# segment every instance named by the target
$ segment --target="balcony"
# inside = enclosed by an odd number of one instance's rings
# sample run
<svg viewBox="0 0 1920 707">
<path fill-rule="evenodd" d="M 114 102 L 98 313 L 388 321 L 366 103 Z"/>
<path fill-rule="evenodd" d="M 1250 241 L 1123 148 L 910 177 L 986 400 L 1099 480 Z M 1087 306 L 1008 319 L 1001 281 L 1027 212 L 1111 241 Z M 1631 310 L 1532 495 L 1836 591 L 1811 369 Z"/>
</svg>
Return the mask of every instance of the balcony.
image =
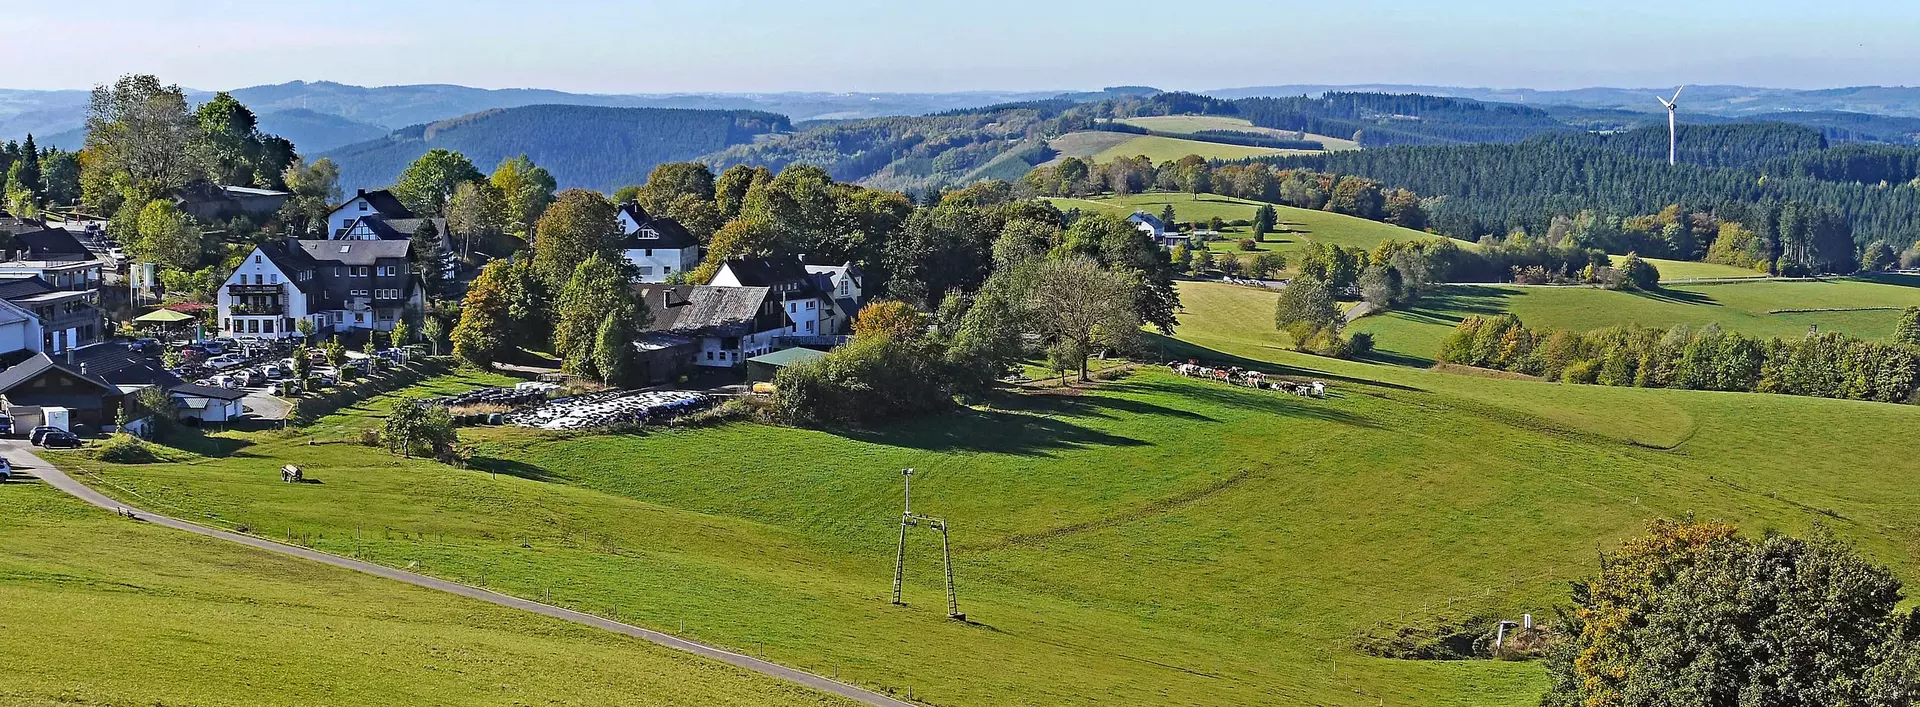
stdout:
<svg viewBox="0 0 1920 707">
<path fill-rule="evenodd" d="M 230 284 L 226 286 L 230 295 L 278 295 L 284 293 L 284 283 L 277 283 L 273 284 Z"/>
<path fill-rule="evenodd" d="M 234 303 L 229 306 L 229 314 L 237 316 L 280 316 L 285 314 L 285 307 L 277 303 Z"/>
</svg>

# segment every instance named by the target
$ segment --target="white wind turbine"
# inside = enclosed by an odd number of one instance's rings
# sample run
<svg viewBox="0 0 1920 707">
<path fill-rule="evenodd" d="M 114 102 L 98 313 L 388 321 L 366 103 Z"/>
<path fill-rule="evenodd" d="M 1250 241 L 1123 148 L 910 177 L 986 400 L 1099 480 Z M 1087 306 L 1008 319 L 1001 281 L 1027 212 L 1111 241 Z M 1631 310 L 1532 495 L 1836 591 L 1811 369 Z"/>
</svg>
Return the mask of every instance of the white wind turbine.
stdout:
<svg viewBox="0 0 1920 707">
<path fill-rule="evenodd" d="M 1663 98 L 1656 95 L 1656 99 L 1660 101 L 1667 109 L 1669 120 L 1670 146 L 1670 165 L 1677 165 L 1677 124 L 1676 120 L 1677 100 L 1684 86 L 1680 86 L 1676 91 L 1672 99 Z"/>
</svg>

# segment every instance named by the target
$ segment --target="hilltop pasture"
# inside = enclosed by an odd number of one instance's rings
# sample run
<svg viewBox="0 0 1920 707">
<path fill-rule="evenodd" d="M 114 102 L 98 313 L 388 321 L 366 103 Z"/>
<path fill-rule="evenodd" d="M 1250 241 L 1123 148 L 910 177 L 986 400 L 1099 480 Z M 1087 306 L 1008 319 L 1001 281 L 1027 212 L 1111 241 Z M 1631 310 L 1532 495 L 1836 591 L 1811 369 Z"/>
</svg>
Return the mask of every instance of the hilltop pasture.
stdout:
<svg viewBox="0 0 1920 707">
<path fill-rule="evenodd" d="M 1248 287 L 1184 282 L 1179 337 L 1157 340 L 1165 356 L 1243 365 L 1332 383 L 1332 396 L 1316 401 L 1175 377 L 1154 366 L 1084 391 L 1011 393 L 959 412 L 862 431 L 826 432 L 737 423 L 699 429 L 587 434 L 479 427 L 462 432 L 474 455 L 470 469 L 396 458 L 340 442 L 380 420 L 392 396 L 325 418 L 305 436 L 223 434 L 228 453 L 187 463 L 129 466 L 77 462 L 143 502 L 308 539 L 314 546 L 625 618 L 699 638 L 876 689 L 947 705 L 1054 704 L 1090 700 L 1146 704 L 1532 705 L 1545 684 L 1533 662 L 1397 660 L 1356 649 L 1359 635 L 1479 617 L 1550 616 L 1570 580 L 1593 570 L 1593 553 L 1637 532 L 1646 519 L 1692 514 L 1792 532 L 1824 521 L 1909 579 L 1920 566 L 1920 530 L 1899 469 L 1920 447 L 1883 433 L 1920 423 L 1920 407 L 1800 398 L 1565 385 L 1451 375 L 1293 354 L 1271 327 L 1272 295 Z M 952 523 L 963 625 L 943 618 L 936 538 L 914 534 L 905 609 L 886 604 L 903 466 L 915 468 L 915 508 Z M 321 485 L 280 485 L 270 471 L 285 460 L 305 465 Z M 499 379 L 459 373 L 429 385 L 440 392 Z"/>
</svg>

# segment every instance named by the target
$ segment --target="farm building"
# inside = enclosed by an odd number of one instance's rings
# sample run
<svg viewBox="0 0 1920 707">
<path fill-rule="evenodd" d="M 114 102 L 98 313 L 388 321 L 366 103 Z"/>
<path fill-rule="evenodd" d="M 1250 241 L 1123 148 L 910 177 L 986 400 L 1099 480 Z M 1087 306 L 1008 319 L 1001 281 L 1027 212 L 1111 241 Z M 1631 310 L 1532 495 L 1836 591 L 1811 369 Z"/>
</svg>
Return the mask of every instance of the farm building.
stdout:
<svg viewBox="0 0 1920 707">
<path fill-rule="evenodd" d="M 177 406 L 176 417 L 183 420 L 197 420 L 203 423 L 224 423 L 239 419 L 244 413 L 244 406 L 242 402 L 246 395 L 243 391 L 225 388 L 190 384 L 182 384 L 169 389 L 169 393 Z"/>
</svg>

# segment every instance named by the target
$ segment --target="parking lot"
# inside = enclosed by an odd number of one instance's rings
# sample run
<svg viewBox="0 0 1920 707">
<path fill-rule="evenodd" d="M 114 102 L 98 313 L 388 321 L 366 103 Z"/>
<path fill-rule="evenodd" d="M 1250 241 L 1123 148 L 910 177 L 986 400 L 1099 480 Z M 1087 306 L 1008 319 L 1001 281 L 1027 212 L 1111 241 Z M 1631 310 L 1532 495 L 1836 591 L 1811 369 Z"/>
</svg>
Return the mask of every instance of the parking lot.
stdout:
<svg viewBox="0 0 1920 707">
<path fill-rule="evenodd" d="M 245 392 L 245 418 L 271 423 L 284 420 L 293 406 L 285 397 L 290 394 L 288 388 L 300 385 L 294 378 L 291 365 L 292 345 L 281 342 L 237 342 L 230 340 L 215 339 L 204 342 L 180 342 L 152 345 L 136 342 L 135 346 L 151 357 L 160 358 L 159 350 L 170 348 L 193 356 L 199 362 L 168 369 L 184 382 Z M 318 349 L 310 349 L 309 378 L 317 379 L 325 386 L 331 386 L 340 379 L 341 371 L 323 360 Z M 348 350 L 346 366 L 366 370 L 366 357 L 361 351 Z M 389 349 L 377 353 L 380 357 L 391 360 L 400 358 L 399 352 Z"/>
</svg>

